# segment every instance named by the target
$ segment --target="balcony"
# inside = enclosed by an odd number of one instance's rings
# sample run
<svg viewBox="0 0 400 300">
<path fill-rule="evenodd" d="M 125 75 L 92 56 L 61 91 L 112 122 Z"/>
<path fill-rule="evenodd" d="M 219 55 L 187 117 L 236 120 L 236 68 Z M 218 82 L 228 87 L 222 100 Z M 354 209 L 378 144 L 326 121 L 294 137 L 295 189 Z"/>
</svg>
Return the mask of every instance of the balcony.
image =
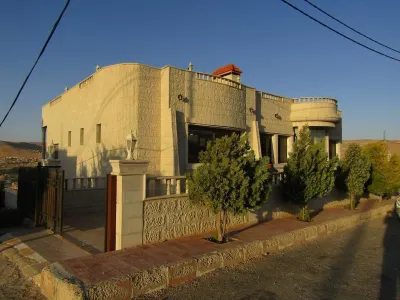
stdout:
<svg viewBox="0 0 400 300">
<path fill-rule="evenodd" d="M 335 127 L 335 123 L 337 123 L 341 118 L 341 111 L 338 110 L 338 102 L 336 99 L 328 97 L 304 97 L 302 98 L 297 98 L 293 99 L 293 103 L 291 111 L 291 121 L 296 122 L 309 123 L 310 126 L 320 126 Z"/>
</svg>

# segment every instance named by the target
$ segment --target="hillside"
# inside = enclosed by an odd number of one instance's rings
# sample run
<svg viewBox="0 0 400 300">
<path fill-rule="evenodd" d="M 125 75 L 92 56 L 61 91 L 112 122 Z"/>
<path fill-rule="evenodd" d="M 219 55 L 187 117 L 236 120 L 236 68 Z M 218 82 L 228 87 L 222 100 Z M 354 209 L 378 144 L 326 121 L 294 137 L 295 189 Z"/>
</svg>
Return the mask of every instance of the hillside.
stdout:
<svg viewBox="0 0 400 300">
<path fill-rule="evenodd" d="M 342 152 L 341 150 L 342 158 L 349 144 L 354 143 L 361 144 L 359 145 L 364 146 L 369 143 L 378 142 L 383 140 L 377 140 L 362 139 L 358 140 L 344 140 L 342 144 Z M 400 156 L 400 141 L 398 140 L 387 140 L 386 143 L 388 144 L 389 150 L 393 155 L 395 153 Z"/>
<path fill-rule="evenodd" d="M 0 141 L 0 180 L 7 179 L 11 183 L 16 181 L 18 171 L 18 167 L 33 166 L 37 165 L 41 158 L 41 148 L 40 143 L 32 142 L 33 143 L 25 142 L 16 142 Z"/>
</svg>

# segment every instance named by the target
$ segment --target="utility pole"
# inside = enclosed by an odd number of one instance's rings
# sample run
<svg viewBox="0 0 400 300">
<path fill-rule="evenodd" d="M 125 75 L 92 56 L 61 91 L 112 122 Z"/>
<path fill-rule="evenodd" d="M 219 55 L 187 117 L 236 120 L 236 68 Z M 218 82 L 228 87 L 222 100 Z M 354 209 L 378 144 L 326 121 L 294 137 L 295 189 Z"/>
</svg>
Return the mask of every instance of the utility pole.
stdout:
<svg viewBox="0 0 400 300">
<path fill-rule="evenodd" d="M 386 130 L 384 130 L 383 135 L 383 140 L 386 141 Z"/>
</svg>

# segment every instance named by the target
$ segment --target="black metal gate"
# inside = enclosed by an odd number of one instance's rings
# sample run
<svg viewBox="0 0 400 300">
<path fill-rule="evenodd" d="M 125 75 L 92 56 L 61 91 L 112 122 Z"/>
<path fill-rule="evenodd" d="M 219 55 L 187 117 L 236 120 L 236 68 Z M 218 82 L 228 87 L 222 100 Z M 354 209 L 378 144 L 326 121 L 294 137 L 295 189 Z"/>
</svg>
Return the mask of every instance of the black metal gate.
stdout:
<svg viewBox="0 0 400 300">
<path fill-rule="evenodd" d="M 34 168 L 19 168 L 18 187 L 18 196 L 17 200 L 19 209 L 26 217 L 34 219 L 36 226 L 44 226 L 54 232 L 61 233 L 62 231 L 62 223 L 63 193 L 64 171 L 59 168 L 49 167 L 38 167 Z"/>
</svg>

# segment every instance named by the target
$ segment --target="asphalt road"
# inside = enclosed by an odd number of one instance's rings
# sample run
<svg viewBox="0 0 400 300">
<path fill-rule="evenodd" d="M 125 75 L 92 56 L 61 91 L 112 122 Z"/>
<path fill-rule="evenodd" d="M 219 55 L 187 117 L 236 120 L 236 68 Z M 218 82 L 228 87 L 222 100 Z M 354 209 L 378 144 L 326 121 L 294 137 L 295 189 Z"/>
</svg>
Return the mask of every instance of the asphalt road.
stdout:
<svg viewBox="0 0 400 300">
<path fill-rule="evenodd" d="M 0 253 L 0 299 L 15 300 L 29 299 L 30 300 L 43 300 L 45 299 L 40 293 L 37 287 L 30 281 L 25 279 L 16 267 L 15 265 L 10 262 Z"/>
<path fill-rule="evenodd" d="M 225 268 L 189 283 L 152 294 L 140 297 L 140 299 L 263 299 L 269 300 L 292 299 L 298 300 L 302 299 L 313 300 L 343 299 L 356 300 L 378 299 L 385 300 L 400 299 L 400 222 L 392 217 L 385 220 L 375 220 L 352 229 L 287 250 L 275 255 L 267 256 L 233 268 Z"/>
</svg>

